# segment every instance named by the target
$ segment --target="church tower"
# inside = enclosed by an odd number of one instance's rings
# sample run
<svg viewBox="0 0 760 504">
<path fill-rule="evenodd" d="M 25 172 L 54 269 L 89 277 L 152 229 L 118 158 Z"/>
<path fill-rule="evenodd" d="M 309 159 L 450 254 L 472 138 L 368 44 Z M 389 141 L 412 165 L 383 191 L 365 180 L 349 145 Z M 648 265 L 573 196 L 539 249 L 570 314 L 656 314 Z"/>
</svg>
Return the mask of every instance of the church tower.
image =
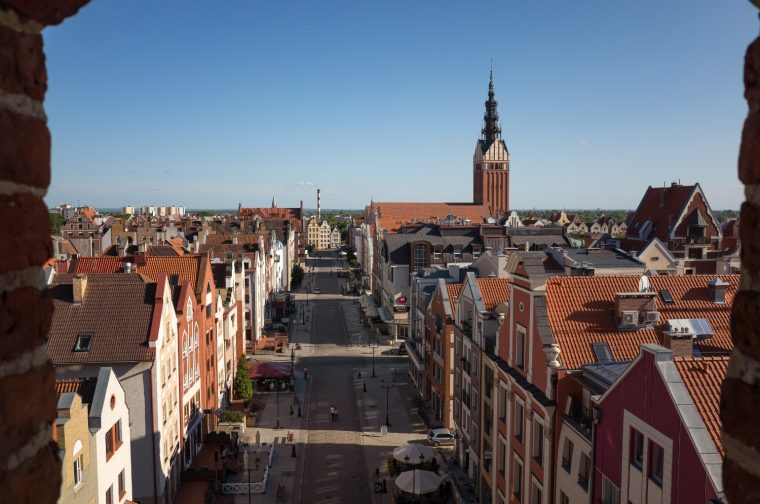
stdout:
<svg viewBox="0 0 760 504">
<path fill-rule="evenodd" d="M 488 95 L 488 99 L 485 103 L 484 125 L 473 156 L 473 203 L 487 205 L 492 216 L 496 217 L 507 212 L 509 208 L 509 154 L 505 143 L 502 139 L 497 110 L 498 103 L 495 99 L 492 70 L 491 69 Z"/>
</svg>

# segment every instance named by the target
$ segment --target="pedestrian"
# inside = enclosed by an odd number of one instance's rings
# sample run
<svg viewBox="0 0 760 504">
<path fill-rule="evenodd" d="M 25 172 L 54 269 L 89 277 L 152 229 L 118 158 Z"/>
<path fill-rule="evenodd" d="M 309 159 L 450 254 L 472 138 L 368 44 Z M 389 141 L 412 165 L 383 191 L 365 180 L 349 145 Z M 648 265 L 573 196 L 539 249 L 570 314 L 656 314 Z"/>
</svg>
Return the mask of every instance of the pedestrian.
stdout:
<svg viewBox="0 0 760 504">
<path fill-rule="evenodd" d="M 334 422 L 335 420 L 335 408 L 332 404 L 330 407 L 330 414 L 331 422 Z"/>
<path fill-rule="evenodd" d="M 306 367 L 304 367 L 304 379 L 306 380 L 308 376 L 308 368 Z"/>
<path fill-rule="evenodd" d="M 335 409 L 335 420 L 336 422 L 339 421 L 339 411 L 337 407 Z"/>
</svg>

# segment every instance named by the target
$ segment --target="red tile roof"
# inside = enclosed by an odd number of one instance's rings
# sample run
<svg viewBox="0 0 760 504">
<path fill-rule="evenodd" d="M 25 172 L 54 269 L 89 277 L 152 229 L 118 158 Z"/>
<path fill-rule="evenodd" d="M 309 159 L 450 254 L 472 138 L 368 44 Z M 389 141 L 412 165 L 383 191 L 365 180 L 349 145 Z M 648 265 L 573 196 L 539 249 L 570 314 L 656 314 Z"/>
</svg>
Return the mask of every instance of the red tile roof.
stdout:
<svg viewBox="0 0 760 504">
<path fill-rule="evenodd" d="M 452 216 L 456 218 L 470 219 L 474 225 L 484 222 L 490 215 L 487 205 L 477 205 L 470 203 L 410 203 L 388 202 L 374 202 L 369 209 L 371 214 L 373 206 L 378 215 L 377 225 L 392 233 L 398 231 L 402 225 L 417 222 L 434 222 Z"/>
<path fill-rule="evenodd" d="M 255 245 L 259 243 L 259 237 L 262 235 L 255 233 L 240 233 L 236 235 L 226 234 L 209 234 L 206 238 L 206 244 L 212 245 L 227 244 L 233 244 L 233 238 L 237 238 L 237 244 L 241 245 L 246 244 L 253 244 Z M 263 233 L 264 241 L 266 241 L 268 237 L 268 232 Z"/>
<path fill-rule="evenodd" d="M 509 279 L 491 278 L 477 278 L 476 281 L 486 308 L 488 311 L 495 309 L 498 304 L 509 300 Z"/>
<path fill-rule="evenodd" d="M 147 256 L 146 261 L 144 265 L 138 265 L 138 271 L 156 282 L 163 272 L 171 279 L 172 276 L 178 276 L 180 283 L 189 282 L 192 287 L 194 292 L 198 293 L 202 291 L 202 286 L 198 284 L 199 278 L 202 282 L 202 271 L 204 264 L 208 262 L 208 256 L 204 254 L 192 255 L 188 255 L 178 257 Z"/>
<path fill-rule="evenodd" d="M 646 328 L 633 331 L 616 329 L 614 321 L 615 294 L 621 292 L 637 292 L 639 276 L 628 276 L 550 277 L 546 284 L 547 311 L 552 333 L 561 350 L 560 360 L 563 366 L 569 369 L 578 369 L 582 365 L 596 361 L 591 345 L 595 342 L 607 342 L 615 360 L 633 360 L 639 353 L 639 345 L 646 343 L 662 344 L 661 332 L 668 319 L 682 319 L 707 318 L 714 332 L 713 338 L 701 341 L 697 346 L 704 352 L 727 352 L 733 348 L 730 332 L 730 315 L 732 302 L 738 287 L 739 275 L 718 275 L 721 279 L 729 284 L 726 288 L 726 304 L 715 304 L 708 298 L 706 284 L 716 275 L 689 275 L 685 276 L 650 276 L 651 291 L 669 290 L 675 302 L 666 305 L 658 295 L 657 308 L 661 315 L 660 322 L 656 329 Z"/>
<path fill-rule="evenodd" d="M 126 362 L 151 361 L 155 352 L 147 345 L 155 303 L 156 285 L 139 274 L 94 274 L 88 276 L 83 303 L 73 304 L 72 274 L 56 275 L 49 290 L 53 299 L 54 311 L 48 339 L 47 353 L 54 366 L 73 364 L 106 364 Z M 78 335 L 92 335 L 89 351 L 74 351 Z"/>
<path fill-rule="evenodd" d="M 720 438 L 720 431 L 722 423 L 720 417 L 720 402 L 721 386 L 726 373 L 729 360 L 729 356 L 710 356 L 706 357 L 686 358 L 674 358 L 674 363 L 703 421 L 721 456 L 726 456 Z"/>
<path fill-rule="evenodd" d="M 124 268 L 124 263 L 130 262 L 134 262 L 134 258 L 130 256 L 124 257 L 102 256 L 96 257 L 78 257 L 72 260 L 69 271 L 76 274 L 91 274 L 114 273 L 123 272 Z"/>
<path fill-rule="evenodd" d="M 452 314 L 455 315 L 456 313 L 457 300 L 462 288 L 462 283 L 447 283 L 446 286 L 450 305 Z"/>
<path fill-rule="evenodd" d="M 78 253 L 76 249 L 72 243 L 69 239 L 61 240 L 60 247 L 61 254 L 74 255 Z"/>
<path fill-rule="evenodd" d="M 74 392 L 79 394 L 82 398 L 82 402 L 86 404 L 90 404 L 94 395 L 94 394 L 97 383 L 97 378 L 80 378 L 76 379 L 57 379 L 55 383 L 55 392 L 58 399 L 63 393 Z"/>
<path fill-rule="evenodd" d="M 652 230 L 645 239 L 656 237 L 666 243 L 669 238 L 670 227 L 675 224 L 678 217 L 684 210 L 692 194 L 696 189 L 696 184 L 688 186 L 675 184 L 665 187 L 655 187 L 649 186 L 636 210 L 631 218 L 626 234 L 630 238 L 638 238 L 640 230 L 647 220 L 652 221 Z"/>
</svg>

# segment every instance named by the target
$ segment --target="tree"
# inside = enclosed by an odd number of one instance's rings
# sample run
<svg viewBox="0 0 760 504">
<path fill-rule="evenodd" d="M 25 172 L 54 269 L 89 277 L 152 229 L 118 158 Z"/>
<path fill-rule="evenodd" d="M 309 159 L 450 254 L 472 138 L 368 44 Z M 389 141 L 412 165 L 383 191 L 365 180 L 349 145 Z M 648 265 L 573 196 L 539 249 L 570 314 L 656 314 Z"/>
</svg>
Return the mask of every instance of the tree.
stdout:
<svg viewBox="0 0 760 504">
<path fill-rule="evenodd" d="M 238 362 L 236 374 L 234 380 L 234 393 L 236 398 L 248 402 L 253 396 L 253 389 L 251 380 L 249 376 L 248 365 L 246 356 L 242 355 Z"/>
<path fill-rule="evenodd" d="M 50 212 L 51 230 L 51 235 L 57 236 L 61 236 L 61 227 L 65 224 L 66 220 L 62 214 L 57 212 Z"/>
<path fill-rule="evenodd" d="M 298 263 L 293 266 L 291 277 L 291 290 L 297 289 L 301 284 L 303 280 L 305 273 L 303 269 Z"/>
</svg>

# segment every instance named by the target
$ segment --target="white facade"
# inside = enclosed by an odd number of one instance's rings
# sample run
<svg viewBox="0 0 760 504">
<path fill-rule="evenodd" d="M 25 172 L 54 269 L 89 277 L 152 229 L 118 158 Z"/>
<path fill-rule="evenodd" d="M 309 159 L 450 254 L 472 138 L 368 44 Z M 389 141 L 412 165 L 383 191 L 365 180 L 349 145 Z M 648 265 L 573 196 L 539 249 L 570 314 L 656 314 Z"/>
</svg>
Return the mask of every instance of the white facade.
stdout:
<svg viewBox="0 0 760 504">
<path fill-rule="evenodd" d="M 132 481 L 130 435 L 130 419 L 124 391 L 112 369 L 104 367 L 100 369 L 93 399 L 89 412 L 91 431 L 94 435 L 98 485 L 98 502 L 106 504 L 106 493 L 111 487 L 114 502 L 119 503 L 132 499 Z M 118 446 L 106 441 L 109 436 L 112 441 L 118 439 Z M 107 446 L 113 446 L 112 453 L 108 453 Z M 98 424 L 99 428 L 92 428 Z"/>
</svg>

